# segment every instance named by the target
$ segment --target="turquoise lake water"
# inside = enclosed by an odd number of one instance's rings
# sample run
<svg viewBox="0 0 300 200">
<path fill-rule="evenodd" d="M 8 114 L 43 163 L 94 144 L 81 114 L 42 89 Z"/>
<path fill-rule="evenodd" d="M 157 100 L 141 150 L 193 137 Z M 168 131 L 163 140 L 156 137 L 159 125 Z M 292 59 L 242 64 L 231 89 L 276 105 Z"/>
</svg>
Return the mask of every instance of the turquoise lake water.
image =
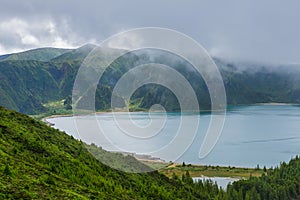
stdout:
<svg viewBox="0 0 300 200">
<path fill-rule="evenodd" d="M 130 117 L 125 113 L 120 113 L 116 114 L 119 121 L 124 126 L 120 128 L 115 122 L 114 117 L 111 113 L 93 115 L 70 117 L 61 117 L 46 119 L 50 122 L 55 124 L 55 127 L 66 132 L 71 135 L 88 143 L 92 142 L 108 150 L 133 152 L 143 154 L 149 154 L 153 156 L 159 157 L 167 161 L 172 161 L 196 164 L 231 166 L 256 167 L 257 165 L 270 167 L 278 165 L 282 161 L 289 161 L 291 158 L 300 153 L 300 107 L 289 105 L 257 105 L 253 106 L 242 106 L 230 107 L 226 114 L 226 120 L 219 139 L 211 152 L 203 159 L 199 159 L 199 150 L 207 130 L 210 119 L 210 114 L 190 114 L 186 117 L 191 123 L 200 118 L 200 123 L 194 139 L 189 136 L 180 138 L 181 141 L 191 141 L 191 145 L 183 151 L 180 157 L 173 161 L 172 151 L 162 153 L 156 150 L 164 148 L 176 137 L 176 131 L 179 129 L 182 115 L 179 113 L 168 113 L 165 121 L 162 120 L 165 115 L 158 113 L 151 113 L 151 120 L 148 113 L 130 113 Z M 126 127 L 130 120 L 141 129 L 140 136 L 131 134 L 131 126 Z M 147 125 L 152 122 L 157 125 L 147 129 Z M 189 127 L 195 131 L 192 125 L 184 129 L 189 133 Z M 163 125 L 161 129 L 158 125 Z"/>
</svg>

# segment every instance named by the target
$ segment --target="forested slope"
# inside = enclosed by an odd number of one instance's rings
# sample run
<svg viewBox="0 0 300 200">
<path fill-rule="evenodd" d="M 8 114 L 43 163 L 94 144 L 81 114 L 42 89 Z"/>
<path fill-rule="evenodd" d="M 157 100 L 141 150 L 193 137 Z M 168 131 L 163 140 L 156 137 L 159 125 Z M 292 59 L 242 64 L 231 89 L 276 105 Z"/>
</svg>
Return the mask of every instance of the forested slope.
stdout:
<svg viewBox="0 0 300 200">
<path fill-rule="evenodd" d="M 141 174 L 127 173 L 115 170 L 108 167 L 97 160 L 88 152 L 83 143 L 62 132 L 47 126 L 27 116 L 0 107 L 0 199 L 60 199 L 64 198 L 71 199 L 177 199 L 184 199 L 189 198 L 194 199 L 201 198 L 202 193 L 201 190 L 193 189 L 181 182 L 168 179 L 167 177 L 156 172 L 145 173 Z M 130 161 L 132 165 L 142 165 L 132 158 Z M 113 153 L 107 153 L 110 159 L 114 159 Z"/>
<path fill-rule="evenodd" d="M 50 102 L 68 99 L 68 108 L 71 108 L 71 99 L 74 81 L 78 70 L 86 56 L 96 47 L 93 45 L 86 45 L 79 48 L 71 50 L 47 49 L 37 49 L 26 52 L 4 56 L 0 60 L 0 94 L 2 98 L 0 100 L 0 105 L 28 114 L 38 114 L 46 111 L 44 104 Z M 263 103 L 289 103 L 300 104 L 300 71 L 298 67 L 288 65 L 278 66 L 272 66 L 232 63 L 214 58 L 222 76 L 227 96 L 227 104 L 232 105 Z M 134 67 L 145 64 L 152 63 L 157 63 L 169 66 L 175 69 L 189 82 L 196 94 L 199 104 L 201 110 L 209 110 L 211 105 L 208 89 L 201 75 L 195 70 L 191 64 L 182 58 L 169 52 L 160 50 L 146 49 L 146 50 L 130 52 L 117 59 L 107 68 L 99 82 L 95 98 L 95 106 L 97 110 L 105 110 L 110 109 L 112 91 L 120 78 L 127 72 Z M 167 111 L 176 111 L 180 110 L 178 101 L 173 93 L 169 89 L 157 84 L 148 84 L 137 89 L 132 96 L 131 101 L 132 108 L 137 109 L 148 109 L 155 104 L 160 104 L 164 106 Z M 85 104 L 83 97 L 81 104 Z"/>
<path fill-rule="evenodd" d="M 86 146 L 83 142 L 76 140 L 71 136 L 50 127 L 25 115 L 0 107 L 0 199 L 60 199 L 64 198 L 71 199 L 225 199 L 230 200 L 239 199 L 300 199 L 300 160 L 297 156 L 287 164 L 283 162 L 280 166 L 273 169 L 267 169 L 262 177 L 252 177 L 247 180 L 242 180 L 229 185 L 226 192 L 210 181 L 194 183 L 188 172 L 181 177 L 174 176 L 170 179 L 156 171 L 142 174 L 130 173 L 115 170 L 103 164 L 89 153 L 88 149 L 96 146 Z M 107 152 L 98 147 L 97 153 L 114 161 L 116 165 L 129 163 L 134 167 L 146 167 L 133 158 Z"/>
</svg>

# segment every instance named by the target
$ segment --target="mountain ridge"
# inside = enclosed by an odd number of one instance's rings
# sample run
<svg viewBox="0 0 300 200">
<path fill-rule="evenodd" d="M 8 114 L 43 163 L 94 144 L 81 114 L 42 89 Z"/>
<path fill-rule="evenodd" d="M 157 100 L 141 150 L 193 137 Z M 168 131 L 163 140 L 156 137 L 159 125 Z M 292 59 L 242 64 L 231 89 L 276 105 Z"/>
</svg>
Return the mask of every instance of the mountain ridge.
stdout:
<svg viewBox="0 0 300 200">
<path fill-rule="evenodd" d="M 72 49 L 68 49 L 49 47 L 41 47 L 43 48 L 32 49 L 16 53 L 8 54 L 0 56 L 0 61 L 7 60 L 31 60 L 44 61 L 48 61 L 71 50 Z"/>
<path fill-rule="evenodd" d="M 69 50 L 47 61 L 33 60 L 13 60 L 5 59 L 0 61 L 0 76 L 2 80 L 0 83 L 0 95 L 4 97 L 0 101 L 0 105 L 28 114 L 38 114 L 47 111 L 44 104 L 53 101 L 58 101 L 64 99 L 71 99 L 74 81 L 78 70 L 85 57 L 97 46 L 88 44 L 76 49 Z M 237 64 L 214 58 L 222 76 L 227 96 L 227 101 L 228 105 L 233 105 L 278 102 L 300 104 L 300 71 L 297 67 L 281 66 L 276 67 L 263 65 L 261 66 L 253 66 L 250 64 Z M 174 62 L 174 55 L 162 51 L 156 52 L 148 50 L 140 52 L 130 52 L 114 61 L 111 65 L 105 72 L 97 88 L 96 97 L 96 110 L 105 110 L 110 109 L 110 101 L 112 90 L 118 79 L 132 67 L 141 64 L 152 62 L 169 65 L 181 73 L 191 84 L 197 96 L 201 110 L 210 110 L 210 100 L 208 90 L 201 76 L 197 75 L 192 66 L 187 62 L 176 57 Z M 155 85 L 146 85 L 139 89 L 133 94 L 131 103 L 133 108 L 148 109 L 154 104 L 160 104 L 164 106 L 167 111 L 174 111 L 181 110 L 175 96 L 166 88 Z M 39 48 L 36 51 L 32 50 L 31 53 L 38 52 Z M 68 108 L 72 108 L 69 101 Z"/>
</svg>

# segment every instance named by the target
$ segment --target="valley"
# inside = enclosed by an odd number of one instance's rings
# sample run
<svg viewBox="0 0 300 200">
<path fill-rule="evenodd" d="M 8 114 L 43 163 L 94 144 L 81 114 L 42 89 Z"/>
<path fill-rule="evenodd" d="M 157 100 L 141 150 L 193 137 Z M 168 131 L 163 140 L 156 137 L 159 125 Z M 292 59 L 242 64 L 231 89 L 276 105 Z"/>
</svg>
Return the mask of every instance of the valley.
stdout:
<svg viewBox="0 0 300 200">
<path fill-rule="evenodd" d="M 85 57 L 96 46 L 92 45 L 86 45 L 77 49 L 56 49 L 50 48 L 33 50 L 18 54 L 5 55 L 0 57 L 0 92 L 1 96 L 0 103 L 4 107 L 21 112 L 22 114 L 1 107 L 0 129 L 1 133 L 0 147 L 1 161 L 0 197 L 5 199 L 10 198 L 36 199 L 41 198 L 69 198 L 88 199 L 95 198 L 130 199 L 134 198 L 145 199 L 171 199 L 175 198 L 186 199 L 232 199 L 240 196 L 267 199 L 283 199 L 298 198 L 300 194 L 298 176 L 299 160 L 297 156 L 290 161 L 283 161 L 272 166 L 248 167 L 239 167 L 234 163 L 229 165 L 223 164 L 207 164 L 201 165 L 192 163 L 187 159 L 179 164 L 169 163 L 150 162 L 146 160 L 139 161 L 133 157 L 107 151 L 98 145 L 90 144 L 45 125 L 41 120 L 50 116 L 73 115 L 72 108 L 72 86 L 78 70 Z M 299 70 L 288 66 L 278 66 L 272 68 L 258 65 L 255 71 L 247 68 L 248 64 L 234 64 L 215 58 L 214 60 L 219 68 L 223 78 L 227 95 L 228 109 L 234 113 L 236 108 L 242 105 L 273 106 L 296 106 L 300 103 Z M 137 56 L 136 52 L 130 53 L 115 61 L 105 73 L 98 86 L 95 98 L 95 109 L 102 112 L 110 111 L 110 99 L 113 87 L 120 76 L 133 66 L 149 62 L 147 55 L 152 50 L 147 50 L 141 58 Z M 179 105 L 174 95 L 165 88 L 150 84 L 137 90 L 133 95 L 129 105 L 130 111 L 148 111 L 151 105 L 159 103 L 164 106 L 167 112 L 176 113 L 179 109 Z M 200 108 L 205 111 L 210 109 L 209 93 L 201 77 L 195 75 L 189 63 L 176 57 L 172 62 L 172 66 L 188 79 L 196 92 Z M 229 177 L 243 179 L 230 184 L 222 190 L 210 180 L 194 183 L 192 177 Z M 164 57 L 156 56 L 150 58 L 167 65 L 172 55 L 164 52 Z M 154 170 L 153 172 L 133 174 L 129 173 L 138 170 Z M 108 167 L 101 162 L 108 162 L 114 166 Z M 127 169 L 127 173 L 116 170 Z M 30 114 L 33 118 L 23 115 Z M 281 185 L 278 180 L 284 181 Z"/>
</svg>

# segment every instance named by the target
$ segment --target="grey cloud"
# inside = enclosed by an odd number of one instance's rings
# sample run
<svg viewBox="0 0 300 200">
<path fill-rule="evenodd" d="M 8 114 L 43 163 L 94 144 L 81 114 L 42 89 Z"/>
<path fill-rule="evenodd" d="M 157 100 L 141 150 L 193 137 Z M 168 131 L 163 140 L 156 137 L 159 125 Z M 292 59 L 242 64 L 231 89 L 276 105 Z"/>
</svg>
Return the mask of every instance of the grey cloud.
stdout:
<svg viewBox="0 0 300 200">
<path fill-rule="evenodd" d="M 248 1 L 238 1 L 234 0 L 222 1 L 211 0 L 199 1 L 194 0 L 186 1 L 159 0 L 145 1 L 136 0 L 120 1 L 115 0 L 107 1 L 85 1 L 69 0 L 61 1 L 55 0 L 51 1 L 29 0 L 25 1 L 11 0 L 4 0 L 1 2 L 0 15 L 3 22 L 16 18 L 20 19 L 29 24 L 45 26 L 42 22 L 48 20 L 55 24 L 55 34 L 43 29 L 37 29 L 29 28 L 32 35 L 38 39 L 41 46 L 55 44 L 55 38 L 60 38 L 62 45 L 77 46 L 92 41 L 98 43 L 111 35 L 127 29 L 148 26 L 156 26 L 174 29 L 189 35 L 205 47 L 211 55 L 229 60 L 280 63 L 300 63 L 300 43 L 299 39 L 300 31 L 300 12 L 298 12 L 300 1 L 292 0 L 285 2 L 280 0 Z M 29 46 L 14 37 L 16 30 L 0 31 L 0 50 L 7 51 L 14 49 L 25 49 Z"/>
</svg>

